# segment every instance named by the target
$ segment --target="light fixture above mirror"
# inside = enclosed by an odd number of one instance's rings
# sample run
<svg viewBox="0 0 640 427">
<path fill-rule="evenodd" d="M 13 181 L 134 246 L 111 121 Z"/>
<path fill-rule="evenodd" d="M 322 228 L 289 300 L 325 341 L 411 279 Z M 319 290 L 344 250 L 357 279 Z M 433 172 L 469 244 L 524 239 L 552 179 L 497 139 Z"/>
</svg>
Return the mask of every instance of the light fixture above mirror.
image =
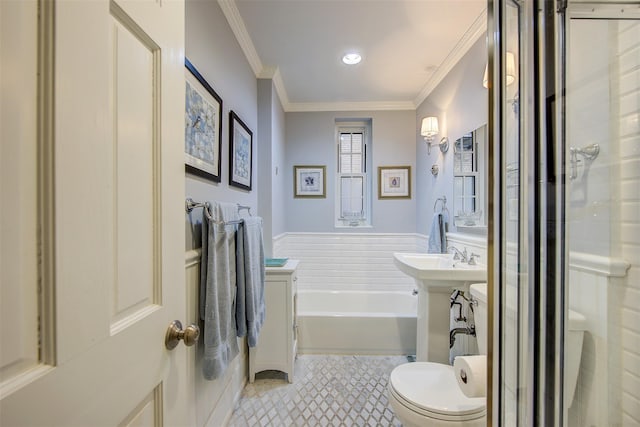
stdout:
<svg viewBox="0 0 640 427">
<path fill-rule="evenodd" d="M 434 143 L 435 137 L 439 132 L 438 120 L 437 117 L 430 116 L 422 119 L 421 130 L 421 136 L 423 136 L 427 145 L 429 155 L 431 152 L 431 147 Z M 441 138 L 440 142 L 438 143 L 441 153 L 447 153 L 449 146 L 449 140 L 446 136 Z"/>
</svg>

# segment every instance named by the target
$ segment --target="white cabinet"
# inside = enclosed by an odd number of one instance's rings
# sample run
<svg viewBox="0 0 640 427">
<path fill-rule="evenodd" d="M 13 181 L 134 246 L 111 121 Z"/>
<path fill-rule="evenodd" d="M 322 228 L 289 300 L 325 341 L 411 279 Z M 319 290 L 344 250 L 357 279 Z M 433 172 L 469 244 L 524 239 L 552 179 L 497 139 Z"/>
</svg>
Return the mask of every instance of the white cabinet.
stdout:
<svg viewBox="0 0 640 427">
<path fill-rule="evenodd" d="M 283 267 L 266 267 L 265 298 L 266 311 L 264 323 L 260 332 L 257 345 L 249 349 L 249 382 L 254 383 L 256 372 L 267 370 L 278 370 L 287 374 L 288 380 L 292 384 L 297 346 L 296 306 L 297 294 L 296 284 L 297 280 L 296 271 L 298 260 L 289 260 Z"/>
</svg>

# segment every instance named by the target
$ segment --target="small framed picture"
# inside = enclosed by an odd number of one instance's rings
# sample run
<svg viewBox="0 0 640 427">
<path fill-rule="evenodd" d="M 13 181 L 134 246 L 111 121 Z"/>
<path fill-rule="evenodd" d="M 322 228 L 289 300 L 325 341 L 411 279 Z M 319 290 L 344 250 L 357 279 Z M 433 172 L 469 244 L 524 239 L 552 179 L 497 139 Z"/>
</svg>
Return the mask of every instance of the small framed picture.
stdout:
<svg viewBox="0 0 640 427">
<path fill-rule="evenodd" d="M 411 166 L 380 166 L 378 169 L 378 199 L 411 199 Z"/>
<path fill-rule="evenodd" d="M 221 182 L 221 166 L 220 157 L 222 142 L 221 118 L 222 114 L 222 100 L 192 64 L 185 57 L 185 78 L 186 82 L 185 117 L 185 166 L 186 172 L 206 178 L 214 182 Z"/>
<path fill-rule="evenodd" d="M 233 110 L 230 112 L 229 149 L 229 185 L 251 191 L 252 183 L 252 132 Z"/>
<path fill-rule="evenodd" d="M 326 166 L 317 166 L 302 165 L 298 166 L 294 166 L 294 198 L 326 198 L 326 173 L 325 175 Z"/>
</svg>

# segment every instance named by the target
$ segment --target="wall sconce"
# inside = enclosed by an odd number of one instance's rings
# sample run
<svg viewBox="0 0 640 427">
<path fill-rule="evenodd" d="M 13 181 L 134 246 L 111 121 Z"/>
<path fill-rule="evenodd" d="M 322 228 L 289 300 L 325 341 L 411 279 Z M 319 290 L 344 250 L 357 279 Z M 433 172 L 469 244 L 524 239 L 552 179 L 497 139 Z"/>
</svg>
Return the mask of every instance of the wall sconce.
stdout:
<svg viewBox="0 0 640 427">
<path fill-rule="evenodd" d="M 508 86 L 515 82 L 516 71 L 515 62 L 515 55 L 511 52 L 506 52 L 506 85 Z M 483 79 L 483 87 L 488 89 L 488 63 L 485 68 Z"/>
<path fill-rule="evenodd" d="M 421 132 L 421 136 L 423 136 L 427 145 L 429 155 L 431 152 L 431 147 L 435 140 L 435 136 L 439 133 L 438 122 L 437 117 L 426 117 L 422 119 Z M 449 147 L 449 141 L 447 137 L 443 137 L 438 144 L 441 152 L 446 153 Z"/>
</svg>

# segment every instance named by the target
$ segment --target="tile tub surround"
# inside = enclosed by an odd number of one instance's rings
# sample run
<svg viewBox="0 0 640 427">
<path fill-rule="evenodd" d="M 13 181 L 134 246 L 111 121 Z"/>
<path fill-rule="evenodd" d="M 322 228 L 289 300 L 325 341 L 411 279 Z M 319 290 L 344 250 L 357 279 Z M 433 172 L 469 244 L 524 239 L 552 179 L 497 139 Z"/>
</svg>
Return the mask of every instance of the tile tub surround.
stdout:
<svg viewBox="0 0 640 427">
<path fill-rule="evenodd" d="M 421 246 L 421 240 L 417 234 L 367 233 L 285 233 L 274 238 L 274 256 L 294 258 L 300 260 L 298 269 L 299 289 L 332 290 L 367 290 L 384 291 L 411 290 L 416 287 L 412 278 L 399 271 L 393 262 L 393 252 L 426 252 L 426 238 L 425 245 Z"/>
<path fill-rule="evenodd" d="M 408 361 L 404 356 L 366 356 L 304 355 L 297 359 L 295 369 L 295 381 L 290 385 L 279 371 L 266 371 L 257 375 L 255 383 L 246 386 L 228 424 L 229 427 L 265 426 L 401 426 L 400 422 L 396 419 L 388 403 L 387 396 L 387 384 L 390 373 L 397 366 Z"/>
</svg>

